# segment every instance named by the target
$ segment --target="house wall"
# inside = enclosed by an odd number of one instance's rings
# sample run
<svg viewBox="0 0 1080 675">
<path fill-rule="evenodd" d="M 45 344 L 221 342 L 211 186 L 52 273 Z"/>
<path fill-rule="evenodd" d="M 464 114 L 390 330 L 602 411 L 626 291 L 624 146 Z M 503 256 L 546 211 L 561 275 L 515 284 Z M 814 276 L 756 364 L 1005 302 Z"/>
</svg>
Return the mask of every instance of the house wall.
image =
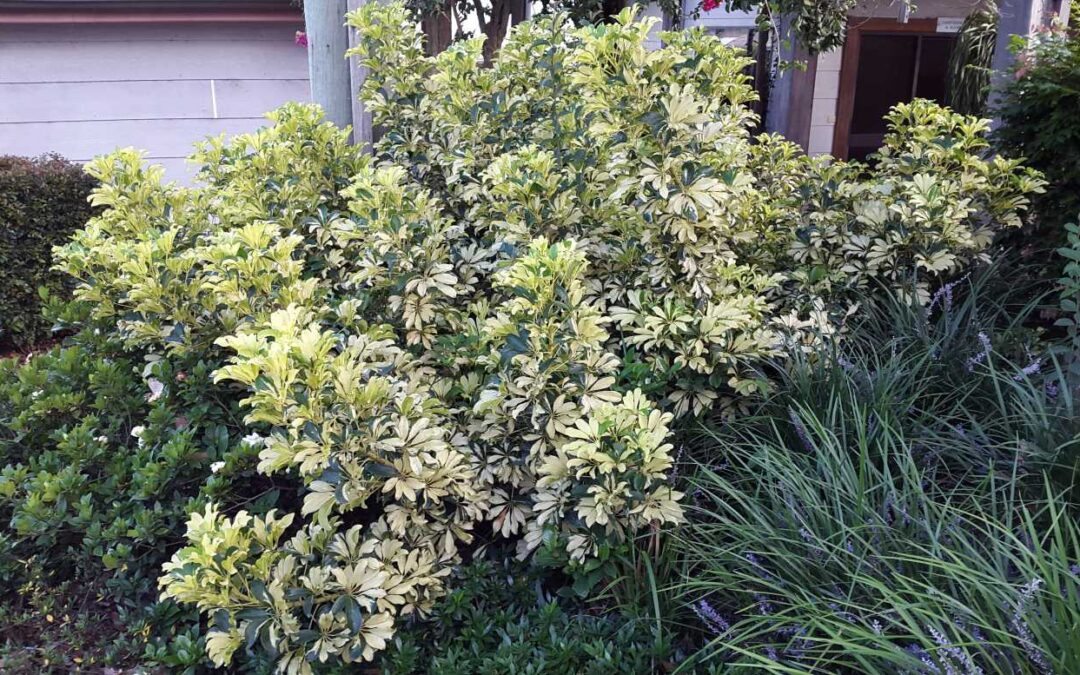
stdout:
<svg viewBox="0 0 1080 675">
<path fill-rule="evenodd" d="M 4 25 L 0 20 L 0 154 L 33 155 L 55 151 L 74 161 L 85 161 L 122 145 L 145 149 L 151 162 L 165 165 L 167 178 L 188 181 L 195 170 L 184 162 L 195 140 L 223 133 L 232 134 L 254 130 L 265 122 L 263 113 L 289 100 L 310 100 L 306 50 L 294 43 L 295 32 L 302 27 L 298 17 L 296 23 L 213 23 L 59 24 Z"/>
<path fill-rule="evenodd" d="M 682 0 L 685 14 L 684 27 L 688 28 L 700 26 L 718 34 L 723 39 L 728 35 L 735 35 L 744 38 L 747 31 L 755 25 L 755 14 L 747 11 L 729 11 L 724 4 L 709 12 L 701 11 L 696 18 L 690 16 L 699 8 L 700 0 Z M 644 6 L 642 13 L 643 17 L 654 17 L 661 20 L 652 28 L 647 45 L 652 49 L 657 49 L 661 47 L 660 33 L 664 30 L 662 23 L 663 19 L 663 12 L 655 2 L 650 2 Z"/>
<path fill-rule="evenodd" d="M 683 6 L 688 18 L 685 21 L 685 27 L 703 26 L 708 29 L 723 31 L 728 29 L 741 28 L 747 30 L 754 27 L 756 19 L 756 13 L 745 11 L 730 11 L 723 2 L 718 8 L 707 12 L 701 11 L 698 17 L 694 18 L 690 16 L 700 5 L 700 0 L 683 0 Z"/>
<path fill-rule="evenodd" d="M 940 17 L 964 17 L 985 4 L 980 0 L 913 0 L 912 4 L 916 6 L 910 11 L 909 17 L 913 19 L 922 19 Z M 860 0 L 848 15 L 852 17 L 897 19 L 899 11 L 900 3 L 892 0 Z"/>
<path fill-rule="evenodd" d="M 807 152 L 813 155 L 831 153 L 836 116 L 842 54 L 842 49 L 838 48 L 818 55 L 812 103 L 809 138 Z"/>
<path fill-rule="evenodd" d="M 664 22 L 664 14 L 657 3 L 651 1 L 642 9 L 642 18 L 655 18 L 657 20 L 650 30 L 646 45 L 651 50 L 661 49 L 662 43 L 660 37 L 660 33 L 664 31 L 663 20 Z"/>
</svg>

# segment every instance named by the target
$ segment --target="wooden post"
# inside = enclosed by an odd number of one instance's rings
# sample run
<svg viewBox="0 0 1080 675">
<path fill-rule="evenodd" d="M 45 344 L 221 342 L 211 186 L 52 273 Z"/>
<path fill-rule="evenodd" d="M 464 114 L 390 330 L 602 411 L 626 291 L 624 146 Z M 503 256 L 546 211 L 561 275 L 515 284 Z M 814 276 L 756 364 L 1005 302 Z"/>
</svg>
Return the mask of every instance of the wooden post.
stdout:
<svg viewBox="0 0 1080 675">
<path fill-rule="evenodd" d="M 1015 58 L 1009 49 L 1009 43 L 1014 35 L 1028 36 L 1041 21 L 1042 5 L 1041 0 L 999 0 L 998 5 L 998 25 L 991 79 L 991 90 L 988 106 L 991 110 L 996 107 L 998 96 L 997 92 L 1003 78 L 1008 77 Z M 1000 124 L 1000 120 L 994 119 L 992 124 L 995 128 Z"/>
<path fill-rule="evenodd" d="M 788 129 L 788 121 L 792 111 L 792 91 L 796 73 L 792 68 L 779 71 L 776 77 L 768 79 L 763 85 L 769 89 L 768 104 L 759 123 L 761 129 L 769 132 L 786 133 Z M 790 16 L 782 15 L 778 18 L 776 27 L 777 37 L 773 46 L 779 53 L 779 59 L 793 61 L 796 57 L 796 38 L 791 28 Z M 756 69 L 770 68 L 772 64 L 768 61 L 756 65 Z"/>
<path fill-rule="evenodd" d="M 353 143 L 364 147 L 366 151 L 371 152 L 375 138 L 371 115 L 359 97 L 359 91 L 368 74 L 368 69 L 360 65 L 358 57 L 350 57 L 346 63 L 349 75 L 348 88 L 350 104 L 350 115 L 353 127 Z M 371 0 L 347 0 L 347 8 L 349 12 L 355 11 Z M 356 46 L 358 40 L 357 31 L 352 28 L 347 28 L 348 44 L 350 48 Z"/>
<path fill-rule="evenodd" d="M 999 15 L 997 37 L 993 62 L 993 69 L 999 74 L 1007 73 L 1014 60 L 1013 56 L 1008 48 L 1012 35 L 1028 36 L 1041 20 L 1040 4 L 1039 0 L 1000 0 L 998 7 Z"/>
<path fill-rule="evenodd" d="M 349 65 L 344 56 L 349 44 L 349 36 L 344 24 L 348 0 L 305 0 L 304 13 L 308 43 L 309 70 L 312 99 L 324 109 L 327 119 L 340 127 L 353 124 L 352 95 L 352 84 Z"/>
</svg>

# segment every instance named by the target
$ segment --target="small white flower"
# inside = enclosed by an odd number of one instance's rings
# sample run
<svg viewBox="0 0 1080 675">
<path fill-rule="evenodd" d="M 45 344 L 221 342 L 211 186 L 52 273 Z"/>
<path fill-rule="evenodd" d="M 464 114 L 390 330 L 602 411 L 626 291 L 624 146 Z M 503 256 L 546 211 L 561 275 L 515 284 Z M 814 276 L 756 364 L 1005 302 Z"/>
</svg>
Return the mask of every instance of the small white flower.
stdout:
<svg viewBox="0 0 1080 675">
<path fill-rule="evenodd" d="M 254 432 L 242 438 L 242 442 L 250 446 L 255 447 L 264 444 L 265 440 L 262 436 Z"/>
<path fill-rule="evenodd" d="M 149 402 L 155 402 L 163 393 L 165 388 L 163 383 L 154 378 L 150 378 L 147 383 L 150 390 L 147 400 Z"/>
<path fill-rule="evenodd" d="M 225 461 L 219 461 L 211 464 L 210 467 L 211 472 L 217 474 L 225 465 Z"/>
<path fill-rule="evenodd" d="M 108 442 L 108 437 L 104 435 L 100 435 L 94 438 L 96 442 L 104 444 Z"/>
<path fill-rule="evenodd" d="M 35 391 L 31 393 L 31 399 L 35 400 L 41 396 L 43 392 L 40 390 L 35 390 Z"/>
<path fill-rule="evenodd" d="M 131 432 L 131 436 L 137 438 L 141 438 L 141 437 L 145 430 L 145 427 L 141 425 L 132 428 Z"/>
</svg>

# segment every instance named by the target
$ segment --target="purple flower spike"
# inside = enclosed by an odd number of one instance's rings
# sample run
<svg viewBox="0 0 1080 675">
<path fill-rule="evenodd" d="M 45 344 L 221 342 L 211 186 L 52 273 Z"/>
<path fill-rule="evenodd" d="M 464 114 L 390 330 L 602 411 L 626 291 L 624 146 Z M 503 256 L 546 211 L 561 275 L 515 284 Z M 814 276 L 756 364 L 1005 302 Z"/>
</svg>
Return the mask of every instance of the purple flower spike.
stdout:
<svg viewBox="0 0 1080 675">
<path fill-rule="evenodd" d="M 806 451 L 813 452 L 814 448 L 806 428 L 797 412 L 789 406 L 788 411 L 790 420 L 801 443 Z"/>
<path fill-rule="evenodd" d="M 982 351 L 967 359 L 966 366 L 968 372 L 973 372 L 976 366 L 984 362 L 992 351 L 992 347 L 990 339 L 985 332 L 979 332 L 977 337 L 982 346 Z"/>
<path fill-rule="evenodd" d="M 1029 662 L 1034 666 L 1037 671 L 1046 675 L 1050 675 L 1054 672 L 1043 651 L 1037 644 L 1026 619 L 1027 608 L 1035 598 L 1039 590 L 1044 583 L 1042 579 L 1034 578 L 1020 589 L 1017 605 L 1010 620 L 1010 625 L 1013 635 L 1023 648 Z"/>
<path fill-rule="evenodd" d="M 1026 377 L 1038 374 L 1040 372 L 1043 359 L 1039 358 L 1034 360 L 1022 369 L 1021 372 L 1014 376 L 1014 381 L 1021 381 Z"/>
<path fill-rule="evenodd" d="M 951 311 L 953 303 L 953 291 L 955 287 L 967 280 L 970 275 L 966 274 L 962 277 L 954 281 L 944 285 L 936 291 L 927 307 L 927 319 L 931 317 L 936 306 L 941 303 L 945 313 Z"/>
<path fill-rule="evenodd" d="M 693 606 L 693 610 L 715 637 L 721 637 L 727 633 L 730 629 L 730 623 L 705 600 L 702 600 Z"/>
</svg>

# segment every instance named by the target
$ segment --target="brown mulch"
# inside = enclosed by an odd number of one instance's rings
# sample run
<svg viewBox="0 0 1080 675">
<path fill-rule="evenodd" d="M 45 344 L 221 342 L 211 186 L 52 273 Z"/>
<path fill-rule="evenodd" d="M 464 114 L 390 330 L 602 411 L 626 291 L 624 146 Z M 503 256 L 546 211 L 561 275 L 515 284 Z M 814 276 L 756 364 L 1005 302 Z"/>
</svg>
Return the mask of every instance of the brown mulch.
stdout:
<svg viewBox="0 0 1080 675">
<path fill-rule="evenodd" d="M 43 340 L 28 347 L 16 348 L 9 345 L 5 346 L 0 346 L 0 360 L 12 358 L 18 359 L 19 363 L 25 363 L 30 360 L 33 356 L 46 352 L 63 342 L 64 337 L 54 337 Z"/>
</svg>

